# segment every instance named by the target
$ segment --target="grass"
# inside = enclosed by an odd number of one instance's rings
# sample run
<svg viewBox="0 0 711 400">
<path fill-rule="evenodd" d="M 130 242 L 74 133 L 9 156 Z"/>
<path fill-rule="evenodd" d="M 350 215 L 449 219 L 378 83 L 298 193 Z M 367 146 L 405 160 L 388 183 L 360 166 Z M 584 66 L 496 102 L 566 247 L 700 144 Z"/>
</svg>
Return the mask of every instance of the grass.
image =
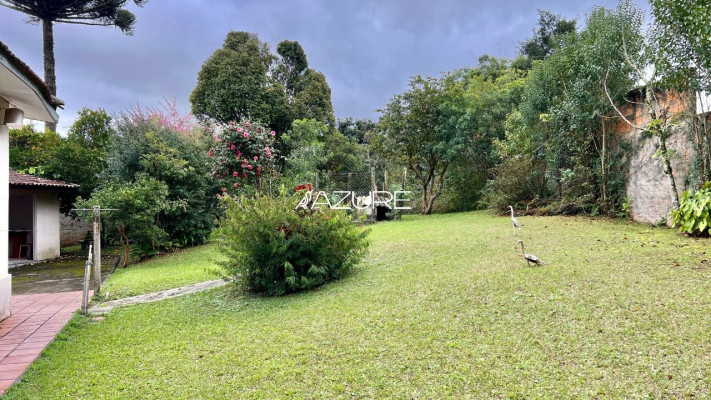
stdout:
<svg viewBox="0 0 711 400">
<path fill-rule="evenodd" d="M 175 299 L 114 310 L 99 322 L 77 316 L 6 396 L 11 399 L 110 398 L 168 399 L 271 398 L 426 398 L 708 398 L 711 394 L 711 277 L 707 239 L 686 238 L 670 230 L 620 222 L 594 221 L 587 218 L 520 217 L 526 248 L 549 264 L 545 267 L 526 268 L 507 219 L 477 212 L 412 218 L 373 226 L 371 252 L 367 260 L 346 278 L 310 292 L 275 299 L 236 295 L 227 287 Z"/>
<path fill-rule="evenodd" d="M 101 291 L 105 294 L 109 293 L 108 299 L 114 299 L 138 295 L 168 289 L 219 278 L 223 270 L 214 263 L 219 257 L 215 245 L 207 244 L 182 250 L 123 268 L 117 268 L 107 281 Z"/>
</svg>

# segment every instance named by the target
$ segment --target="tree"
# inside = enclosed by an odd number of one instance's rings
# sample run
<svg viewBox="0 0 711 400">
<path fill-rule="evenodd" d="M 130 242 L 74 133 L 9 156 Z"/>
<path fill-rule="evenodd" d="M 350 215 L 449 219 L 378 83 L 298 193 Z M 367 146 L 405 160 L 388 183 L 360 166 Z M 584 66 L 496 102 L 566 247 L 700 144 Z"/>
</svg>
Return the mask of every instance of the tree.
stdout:
<svg viewBox="0 0 711 400">
<path fill-rule="evenodd" d="M 454 100 L 455 93 L 444 78 L 440 79 L 416 77 L 411 78 L 408 91 L 395 95 L 381 112 L 380 124 L 381 134 L 375 138 L 377 150 L 386 158 L 392 159 L 405 166 L 414 173 L 421 189 L 421 213 L 430 215 L 435 201 L 441 194 L 449 166 L 458 156 L 464 144 L 464 133 L 452 124 L 455 119 L 449 118 Z"/>
<path fill-rule="evenodd" d="M 212 177 L 207 143 L 186 137 L 164 125 L 158 119 L 138 119 L 124 114 L 116 122 L 117 133 L 107 154 L 106 165 L 100 176 L 101 180 L 107 184 L 130 185 L 136 183 L 141 176 L 152 178 L 166 185 L 168 191 L 166 199 L 172 206 L 159 211 L 155 224 L 167 234 L 167 239 L 160 244 L 166 248 L 199 244 L 206 240 L 211 231 L 218 212 L 216 194 L 219 191 L 216 178 Z"/>
<path fill-rule="evenodd" d="M 711 92 L 711 23 L 711 9 L 707 2 L 694 2 L 679 0 L 651 0 L 651 9 L 654 20 L 651 43 L 654 49 L 656 56 L 653 61 L 660 74 L 669 80 L 682 80 L 676 83 L 690 83 L 693 89 Z"/>
<path fill-rule="evenodd" d="M 552 14 L 550 11 L 538 10 L 539 18 L 537 27 L 532 31 L 534 36 L 520 43 L 520 53 L 534 60 L 543 60 L 552 54 L 557 42 L 561 36 L 576 30 L 576 20 L 567 20 L 561 16 Z"/>
<path fill-rule="evenodd" d="M 656 73 L 662 78 L 662 88 L 675 90 L 680 93 L 688 93 L 690 101 L 696 102 L 695 96 L 697 92 L 711 93 L 711 24 L 711 8 L 704 2 L 693 2 L 674 0 L 651 0 L 651 8 L 654 22 L 651 32 L 650 46 Z M 693 129 L 693 137 L 699 157 L 700 175 L 706 180 L 711 179 L 711 130 L 706 117 L 700 117 L 694 113 L 685 113 L 684 117 Z M 701 113 L 705 115 L 709 111 L 707 102 L 698 102 L 702 106 Z"/>
<path fill-rule="evenodd" d="M 110 143 L 116 134 L 112 124 L 112 118 L 103 109 L 93 110 L 84 107 L 68 132 L 68 137 L 52 148 L 45 169 L 45 175 L 68 182 L 79 184 L 78 195 L 87 199 L 99 185 L 99 175 L 106 166 L 106 158 Z M 74 202 L 72 197 L 63 202 L 63 208 Z"/>
<path fill-rule="evenodd" d="M 611 118 L 618 118 L 610 102 L 610 97 L 616 102 L 622 102 L 636 82 L 634 69 L 628 64 L 625 49 L 632 55 L 642 52 L 643 36 L 641 32 L 643 20 L 640 10 L 624 0 L 616 9 L 594 8 L 587 18 L 585 29 L 565 36 L 554 53 L 534 67 L 527 82 L 520 108 L 523 119 L 533 132 L 537 132 L 534 147 L 544 147 L 547 160 L 549 181 L 555 188 L 556 194 L 561 200 L 561 210 L 569 212 L 592 209 L 598 198 L 609 207 L 622 198 L 621 184 L 611 185 L 610 142 Z M 617 174 L 615 183 L 623 181 L 624 177 Z"/>
<path fill-rule="evenodd" d="M 105 214 L 104 218 L 107 228 L 117 233 L 123 250 L 122 263 L 124 267 L 130 264 L 132 245 L 136 246 L 139 256 L 143 258 L 155 254 L 161 246 L 165 245 L 168 235 L 157 223 L 160 213 L 170 209 L 173 205 L 168 199 L 168 188 L 166 184 L 153 178 L 143 174 L 138 176 L 135 182 L 125 183 L 114 181 L 106 184 L 100 189 L 94 192 L 90 199 L 78 199 L 76 207 L 82 209 L 89 209 L 96 205 L 116 210 Z"/>
<path fill-rule="evenodd" d="M 377 131 L 378 124 L 369 119 L 361 119 L 355 120 L 350 117 L 337 121 L 337 130 L 340 132 L 352 141 L 362 144 L 366 143 L 368 135 Z"/>
<path fill-rule="evenodd" d="M 21 0 L 0 0 L 0 5 L 29 15 L 29 23 L 42 23 L 43 35 L 44 79 L 52 95 L 57 96 L 54 49 L 53 23 L 64 23 L 103 26 L 115 26 L 128 35 L 132 35 L 135 24 L 135 15 L 124 8 L 128 0 L 63 0 L 43 1 Z M 148 0 L 131 0 L 138 6 L 143 6 Z M 55 124 L 47 125 L 51 130 L 55 130 Z"/>
<path fill-rule="evenodd" d="M 280 134 L 289 130 L 294 119 L 316 119 L 332 126 L 334 120 L 330 89 L 323 74 L 308 67 L 306 56 L 300 44 L 295 41 L 281 41 L 277 47 L 278 56 L 271 53 L 268 44 L 262 42 L 255 33 L 233 31 L 228 34 L 222 47 L 214 52 L 204 63 L 198 75 L 198 82 L 190 97 L 193 112 L 199 120 L 212 120 L 223 123 L 250 121 L 258 121 L 268 124 L 270 128 Z"/>
</svg>

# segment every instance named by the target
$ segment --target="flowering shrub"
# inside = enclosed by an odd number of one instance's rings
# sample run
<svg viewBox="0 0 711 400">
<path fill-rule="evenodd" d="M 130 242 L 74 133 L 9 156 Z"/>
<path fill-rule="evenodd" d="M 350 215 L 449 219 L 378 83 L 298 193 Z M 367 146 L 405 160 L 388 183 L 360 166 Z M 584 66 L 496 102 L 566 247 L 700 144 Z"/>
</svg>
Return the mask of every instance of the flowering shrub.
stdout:
<svg viewBox="0 0 711 400">
<path fill-rule="evenodd" d="M 368 245 L 366 233 L 352 222 L 352 218 L 341 210 L 322 209 L 317 211 L 294 208 L 303 196 L 303 192 L 291 196 L 242 196 L 236 199 L 230 196 L 222 197 L 227 209 L 217 234 L 219 249 L 227 257 L 222 266 L 249 290 L 270 295 L 279 295 L 315 287 L 342 276 L 365 256 Z"/>
<path fill-rule="evenodd" d="M 213 159 L 213 173 L 222 183 L 222 192 L 226 194 L 241 192 L 247 185 L 252 187 L 261 193 L 263 184 L 274 171 L 274 163 L 276 150 L 274 149 L 275 133 L 263 124 L 246 121 L 239 123 L 229 122 L 219 134 L 214 136 L 214 146 L 209 151 L 207 155 Z"/>
</svg>

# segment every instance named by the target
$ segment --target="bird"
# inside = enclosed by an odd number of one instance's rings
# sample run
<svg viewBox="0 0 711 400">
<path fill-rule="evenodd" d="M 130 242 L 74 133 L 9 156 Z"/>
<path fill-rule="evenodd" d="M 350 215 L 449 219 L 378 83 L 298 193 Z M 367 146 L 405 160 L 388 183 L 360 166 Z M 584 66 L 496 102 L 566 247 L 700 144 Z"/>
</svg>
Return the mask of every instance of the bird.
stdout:
<svg viewBox="0 0 711 400">
<path fill-rule="evenodd" d="M 525 251 L 524 244 L 522 240 L 518 240 L 518 243 L 521 245 L 523 256 L 526 260 L 528 264 L 529 267 L 531 263 L 537 264 L 535 265 L 545 266 L 546 264 L 541 260 L 539 258 L 532 254 L 527 254 Z"/>
<path fill-rule="evenodd" d="M 512 206 L 510 204 L 509 207 L 511 211 L 511 218 L 513 225 L 513 231 L 515 235 L 516 233 L 516 229 L 521 229 L 521 225 L 520 224 L 514 216 L 514 210 Z"/>
</svg>

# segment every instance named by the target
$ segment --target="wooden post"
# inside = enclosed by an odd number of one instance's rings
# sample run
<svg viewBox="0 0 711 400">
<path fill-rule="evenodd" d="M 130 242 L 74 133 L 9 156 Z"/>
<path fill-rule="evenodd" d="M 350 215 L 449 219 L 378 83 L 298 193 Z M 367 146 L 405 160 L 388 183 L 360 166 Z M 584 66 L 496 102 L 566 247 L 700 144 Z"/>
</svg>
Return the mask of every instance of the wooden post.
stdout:
<svg viewBox="0 0 711 400">
<path fill-rule="evenodd" d="M 388 180 L 388 171 L 386 168 L 384 171 L 384 177 L 383 190 L 388 191 L 390 190 L 390 188 Z"/>
<path fill-rule="evenodd" d="M 83 291 L 81 311 L 85 315 L 87 314 L 89 299 L 88 292 L 89 290 L 90 276 L 92 260 L 92 245 L 89 245 L 89 254 L 86 261 L 85 266 L 85 270 L 83 286 Z"/>
<path fill-rule="evenodd" d="M 95 293 L 99 293 L 101 286 L 101 229 L 100 210 L 100 206 L 93 206 L 93 253 L 94 275 L 94 287 Z"/>
</svg>

